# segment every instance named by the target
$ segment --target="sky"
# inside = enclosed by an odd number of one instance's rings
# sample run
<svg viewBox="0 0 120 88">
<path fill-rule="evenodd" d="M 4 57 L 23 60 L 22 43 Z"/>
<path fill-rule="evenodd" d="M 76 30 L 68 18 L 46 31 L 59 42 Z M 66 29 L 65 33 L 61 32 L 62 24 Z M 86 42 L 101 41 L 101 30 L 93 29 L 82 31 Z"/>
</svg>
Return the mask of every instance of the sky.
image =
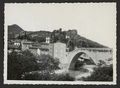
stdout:
<svg viewBox="0 0 120 88">
<path fill-rule="evenodd" d="M 116 3 L 33 3 L 20 3 L 22 4 L 14 3 L 6 3 L 5 6 L 5 24 L 6 28 L 8 25 L 16 24 L 20 26 L 22 28 L 27 31 L 38 31 L 43 30 L 52 31 L 57 29 L 62 28 L 62 30 L 76 29 L 80 35 L 92 40 L 109 47 L 114 48 L 116 47 L 116 7 Z"/>
</svg>

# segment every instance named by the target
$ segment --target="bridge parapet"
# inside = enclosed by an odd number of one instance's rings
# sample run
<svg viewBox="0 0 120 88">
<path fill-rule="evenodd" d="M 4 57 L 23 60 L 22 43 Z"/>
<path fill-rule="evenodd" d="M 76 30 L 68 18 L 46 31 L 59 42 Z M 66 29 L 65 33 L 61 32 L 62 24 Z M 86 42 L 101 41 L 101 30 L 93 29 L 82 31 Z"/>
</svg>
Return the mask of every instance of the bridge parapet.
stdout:
<svg viewBox="0 0 120 88">
<path fill-rule="evenodd" d="M 78 48 L 74 50 L 75 52 L 78 51 L 87 51 L 92 52 L 90 51 L 95 52 L 112 52 L 112 48 Z"/>
</svg>

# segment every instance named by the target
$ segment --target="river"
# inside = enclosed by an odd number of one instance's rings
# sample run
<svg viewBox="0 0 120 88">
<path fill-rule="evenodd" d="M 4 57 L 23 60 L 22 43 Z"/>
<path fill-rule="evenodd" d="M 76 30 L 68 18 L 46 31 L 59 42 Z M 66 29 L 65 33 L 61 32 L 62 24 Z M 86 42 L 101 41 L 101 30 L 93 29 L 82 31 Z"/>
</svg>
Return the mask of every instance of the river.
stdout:
<svg viewBox="0 0 120 88">
<path fill-rule="evenodd" d="M 56 73 L 59 74 L 64 74 L 68 73 L 69 75 L 70 76 L 74 78 L 75 78 L 76 81 L 79 81 L 77 80 L 82 81 L 82 77 L 87 77 L 91 75 L 93 71 L 93 68 L 97 66 L 94 65 L 86 65 L 84 66 L 78 70 L 65 70 L 67 69 L 57 70 Z"/>
</svg>

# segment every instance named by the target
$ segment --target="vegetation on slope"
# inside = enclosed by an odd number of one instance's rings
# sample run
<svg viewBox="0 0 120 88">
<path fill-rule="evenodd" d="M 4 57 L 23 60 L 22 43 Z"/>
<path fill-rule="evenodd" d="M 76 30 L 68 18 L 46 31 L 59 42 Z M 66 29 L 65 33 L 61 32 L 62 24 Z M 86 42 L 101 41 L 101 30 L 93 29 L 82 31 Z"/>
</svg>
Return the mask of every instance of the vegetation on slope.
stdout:
<svg viewBox="0 0 120 88">
<path fill-rule="evenodd" d="M 20 27 L 16 25 L 13 25 L 8 27 L 9 35 L 10 33 L 13 37 L 15 33 L 17 36 L 17 38 L 22 39 L 27 39 L 32 41 L 45 42 L 46 38 L 46 37 L 50 37 L 51 38 L 51 42 L 55 42 L 59 41 L 67 44 L 67 45 L 70 49 L 70 51 L 74 50 L 75 47 L 81 48 L 79 47 L 94 48 L 103 48 L 107 46 L 105 46 L 93 41 L 81 36 L 82 35 L 77 34 L 77 30 L 74 30 L 62 31 L 61 27 L 59 30 L 54 30 L 53 32 L 45 31 L 38 31 L 32 32 L 24 31 L 23 33 L 23 31 Z M 66 39 L 66 36 L 68 36 L 70 37 Z M 17 30 L 19 31 L 16 31 Z"/>
</svg>

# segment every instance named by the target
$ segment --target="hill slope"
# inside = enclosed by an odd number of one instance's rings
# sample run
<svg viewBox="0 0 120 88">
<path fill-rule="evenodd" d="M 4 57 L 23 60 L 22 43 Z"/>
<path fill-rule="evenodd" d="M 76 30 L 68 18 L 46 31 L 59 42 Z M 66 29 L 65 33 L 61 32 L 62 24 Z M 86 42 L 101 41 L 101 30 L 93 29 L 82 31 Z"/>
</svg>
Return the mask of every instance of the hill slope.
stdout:
<svg viewBox="0 0 120 88">
<path fill-rule="evenodd" d="M 78 34 L 77 35 L 77 30 L 73 30 L 63 31 L 61 29 L 59 30 L 54 30 L 53 32 L 45 31 L 34 31 L 36 32 L 29 31 L 25 31 L 20 27 L 17 25 L 16 24 L 8 26 L 8 36 L 9 38 L 13 38 L 13 37 L 17 38 L 19 37 L 21 39 L 27 38 L 28 40 L 41 42 L 45 42 L 46 37 L 49 37 L 47 36 L 51 37 L 51 41 L 52 40 L 56 40 L 52 42 L 60 41 L 63 42 L 67 44 L 70 39 L 70 46 L 75 46 L 73 47 L 77 46 L 78 48 L 82 47 L 89 48 L 103 48 L 107 47 L 94 41 L 88 39 Z M 66 39 L 66 35 L 70 36 L 70 38 L 68 39 Z M 54 35 L 54 38 L 52 38 L 51 35 Z"/>
<path fill-rule="evenodd" d="M 22 28 L 15 24 L 11 25 L 9 25 L 8 28 L 8 38 L 14 38 L 19 34 L 22 32 L 24 32 L 24 30 Z"/>
</svg>

